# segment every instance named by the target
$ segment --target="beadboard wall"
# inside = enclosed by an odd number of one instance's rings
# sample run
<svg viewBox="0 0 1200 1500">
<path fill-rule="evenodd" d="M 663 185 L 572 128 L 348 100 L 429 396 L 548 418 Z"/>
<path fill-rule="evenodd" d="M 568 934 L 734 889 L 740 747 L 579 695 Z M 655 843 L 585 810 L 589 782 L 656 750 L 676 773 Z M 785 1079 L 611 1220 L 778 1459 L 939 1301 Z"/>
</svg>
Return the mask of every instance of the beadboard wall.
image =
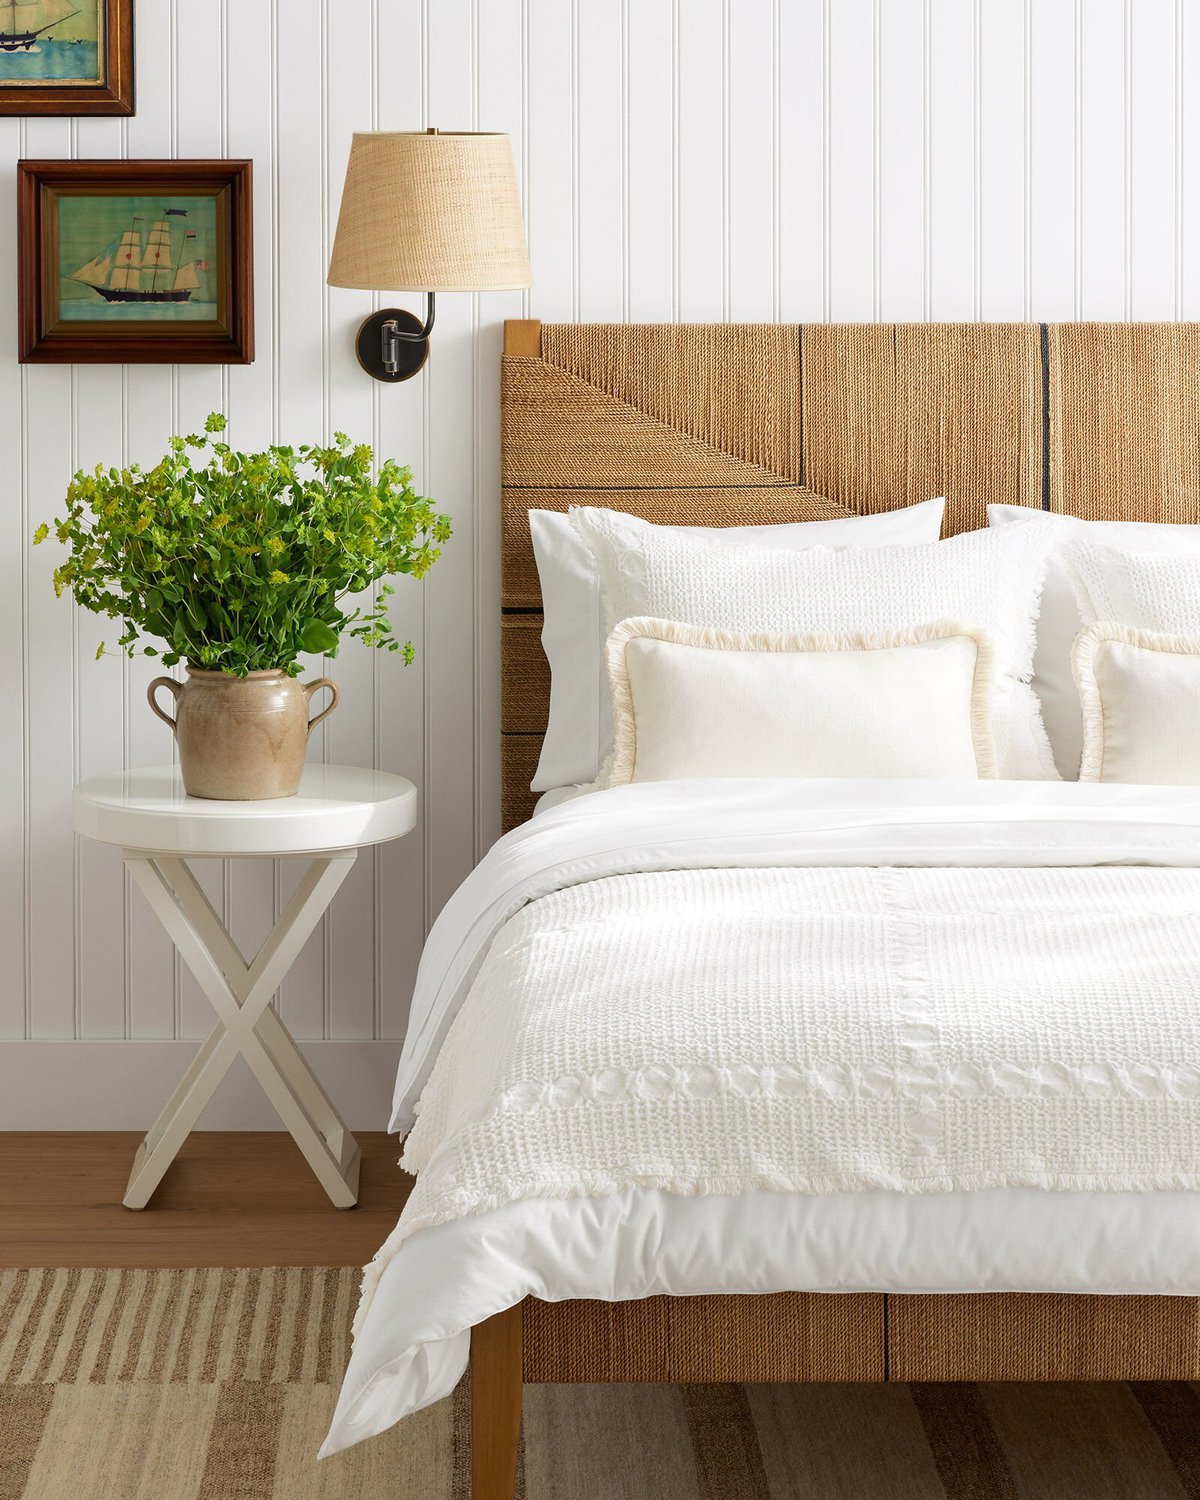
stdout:
<svg viewBox="0 0 1200 1500">
<path fill-rule="evenodd" d="M 419 486 L 455 516 L 455 537 L 425 585 L 400 584 L 398 613 L 419 654 L 411 669 L 351 645 L 333 666 L 344 702 L 314 739 L 314 755 L 403 771 L 421 787 L 420 831 L 362 859 L 286 986 L 281 1009 L 356 1126 L 380 1125 L 421 943 L 432 917 L 498 831 L 498 361 L 504 317 L 616 320 L 1167 319 L 1200 317 L 1200 0 L 671 0 L 137 0 L 137 115 L 128 121 L 0 120 L 0 433 L 0 637 L 7 650 L 0 738 L 0 1128 L 145 1125 L 209 1024 L 207 1008 L 110 850 L 72 839 L 68 798 L 77 777 L 169 759 L 171 739 L 143 702 L 151 664 L 93 657 L 105 629 L 51 593 L 51 548 L 29 549 L 34 524 L 52 515 L 74 466 L 155 459 L 170 432 L 194 429 L 213 407 L 228 411 L 236 445 L 302 441 L 343 429 L 412 464 Z M 258 360 L 248 368 L 25 367 L 15 364 L 13 165 L 18 157 L 253 157 Z M 372 297 L 323 285 L 351 131 L 427 125 L 511 131 L 527 210 L 536 287 L 528 294 L 442 297 L 430 363 L 413 383 L 383 390 L 357 369 L 351 335 Z M 296 872 L 234 863 L 208 870 L 208 890 L 247 947 L 262 938 Z M 271 1123 L 245 1080 L 229 1083 L 205 1119 L 211 1125 Z"/>
</svg>

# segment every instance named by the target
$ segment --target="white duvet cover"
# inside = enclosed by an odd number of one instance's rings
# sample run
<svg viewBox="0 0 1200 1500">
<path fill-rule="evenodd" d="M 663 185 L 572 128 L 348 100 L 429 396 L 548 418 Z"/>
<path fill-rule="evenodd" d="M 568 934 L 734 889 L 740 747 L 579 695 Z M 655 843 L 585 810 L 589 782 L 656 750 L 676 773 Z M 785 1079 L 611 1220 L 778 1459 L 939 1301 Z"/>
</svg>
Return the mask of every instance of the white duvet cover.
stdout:
<svg viewBox="0 0 1200 1500">
<path fill-rule="evenodd" d="M 457 1012 L 467 1006 L 440 1077 L 435 1073 L 413 1141 L 422 1173 L 412 1203 L 367 1274 L 353 1355 L 325 1451 L 336 1451 L 451 1391 L 466 1363 L 470 1326 L 532 1293 L 548 1299 L 789 1290 L 1058 1290 L 1200 1294 L 1200 1195 L 1192 1192 L 1195 1166 L 1169 1144 L 1196 1129 L 1200 970 L 1194 914 L 1200 898 L 1199 791 L 1061 783 L 735 782 L 640 784 L 580 798 L 539 816 L 500 842 L 449 903 L 427 943 L 399 1074 L 393 1128 L 405 1130 Z M 920 939 L 922 899 L 941 907 L 955 889 L 962 927 L 1019 925 L 1020 992 L 1068 1042 L 1063 1056 L 1096 1053 L 1098 1073 L 1073 1073 L 1069 1089 L 1105 1117 L 1115 1161 L 1093 1153 L 1082 1173 L 1064 1170 L 1088 1143 L 1062 1141 L 1062 1161 L 1013 1150 L 1008 1174 L 1002 1149 L 990 1172 L 897 1176 L 884 1130 L 881 1150 L 851 1151 L 833 1174 L 814 1169 L 805 1192 L 773 1172 L 664 1187 L 657 1172 L 557 1183 L 552 1194 L 529 1192 L 530 1179 L 484 1195 L 494 1164 L 472 1183 L 471 1132 L 514 1100 L 495 1012 L 534 1002 L 495 981 L 507 947 L 543 943 L 550 954 L 594 885 L 631 906 L 679 899 L 670 879 L 638 883 L 638 874 L 729 871 L 729 885 L 729 994 L 747 967 L 743 936 L 757 879 L 803 902 L 774 932 L 773 944 L 803 937 L 805 909 L 822 890 L 834 904 L 882 884 L 903 894 L 902 929 Z M 990 984 L 1011 1001 L 1017 977 L 979 973 L 962 1008 L 988 1010 Z M 1080 999 L 1090 978 L 1103 994 L 1095 1049 Z M 1146 1150 L 1119 1156 L 1121 1110 Z M 881 975 L 896 967 L 902 1004 L 907 958 L 881 949 Z M 928 1015 L 901 1017 L 911 1043 L 923 1048 Z M 1004 1094 L 1007 1080 L 994 1072 L 966 1094 Z M 963 1079 L 941 1072 L 929 1086 L 961 1096 Z M 1027 1097 L 1064 1091 L 1052 1068 Z M 869 947 L 873 923 L 864 907 L 855 941 Z M 1093 870 L 1094 865 L 1156 865 L 1176 870 Z M 920 1113 L 906 1112 L 911 1145 L 920 1141 Z M 846 1016 L 856 1013 L 863 996 L 846 995 Z M 1065 1023 L 1056 996 L 1074 995 Z M 720 898 L 706 916 L 720 927 Z M 946 866 L 967 872 L 947 882 Z"/>
</svg>

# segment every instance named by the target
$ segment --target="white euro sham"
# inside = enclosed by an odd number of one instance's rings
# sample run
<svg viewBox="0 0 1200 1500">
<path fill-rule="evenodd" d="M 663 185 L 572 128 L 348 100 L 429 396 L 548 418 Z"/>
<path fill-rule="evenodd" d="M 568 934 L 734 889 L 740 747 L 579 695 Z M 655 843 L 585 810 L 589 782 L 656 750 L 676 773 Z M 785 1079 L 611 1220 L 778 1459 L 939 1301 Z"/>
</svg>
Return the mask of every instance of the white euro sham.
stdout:
<svg viewBox="0 0 1200 1500">
<path fill-rule="evenodd" d="M 607 635 L 599 574 L 592 553 L 566 513 L 529 510 L 529 522 L 544 611 L 542 645 L 552 673 L 548 725 L 531 790 L 539 792 L 593 781 L 611 749 L 612 724 L 603 653 Z M 800 549 L 819 545 L 847 548 L 915 545 L 938 540 L 946 501 L 936 498 L 905 507 L 859 517 L 763 526 L 706 528 L 694 527 L 659 527 L 633 516 L 621 516 L 622 529 L 632 547 L 655 531 L 678 531 L 708 539 L 723 547 L 753 546 L 768 549 Z"/>
<path fill-rule="evenodd" d="M 608 640 L 607 661 L 613 699 L 614 753 L 609 785 L 703 777 L 936 777 L 951 781 L 996 776 L 991 719 L 991 648 L 982 633 L 948 621 L 893 632 L 780 634 L 724 631 L 657 619 L 635 618 L 619 623 Z"/>
</svg>

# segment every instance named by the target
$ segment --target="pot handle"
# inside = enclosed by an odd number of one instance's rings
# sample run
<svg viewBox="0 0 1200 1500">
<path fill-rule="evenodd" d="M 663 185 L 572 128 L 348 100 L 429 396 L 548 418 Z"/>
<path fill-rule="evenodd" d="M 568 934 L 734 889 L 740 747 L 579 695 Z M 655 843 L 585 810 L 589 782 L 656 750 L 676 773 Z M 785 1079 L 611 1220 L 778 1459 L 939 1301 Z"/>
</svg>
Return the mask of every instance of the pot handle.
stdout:
<svg viewBox="0 0 1200 1500">
<path fill-rule="evenodd" d="M 313 728 L 335 709 L 340 699 L 340 693 L 334 680 L 324 677 L 302 685 L 307 700 L 311 701 L 311 696 L 322 687 L 329 688 L 331 696 L 328 706 L 308 722 L 308 734 L 310 735 Z"/>
<path fill-rule="evenodd" d="M 156 700 L 157 690 L 161 687 L 166 687 L 171 693 L 177 706 L 179 697 L 183 689 L 183 684 L 168 676 L 159 676 L 150 683 L 147 690 L 147 699 L 152 710 L 162 721 L 170 726 L 173 732 L 177 729 L 176 719 L 171 717 L 161 708 Z"/>
</svg>

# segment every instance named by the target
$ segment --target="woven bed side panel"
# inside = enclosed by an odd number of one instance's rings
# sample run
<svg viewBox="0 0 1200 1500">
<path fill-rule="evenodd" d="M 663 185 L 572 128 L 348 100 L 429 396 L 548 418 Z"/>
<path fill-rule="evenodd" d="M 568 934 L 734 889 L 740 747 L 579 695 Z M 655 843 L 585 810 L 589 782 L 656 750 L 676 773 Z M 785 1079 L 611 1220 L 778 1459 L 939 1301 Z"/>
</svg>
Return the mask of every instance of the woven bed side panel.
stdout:
<svg viewBox="0 0 1200 1500">
<path fill-rule="evenodd" d="M 1039 328 L 1033 324 L 805 325 L 801 333 L 804 481 L 814 490 L 865 513 L 903 506 L 940 494 L 947 498 L 945 531 L 949 534 L 986 525 L 986 504 L 998 502 L 1040 506 L 1043 474 L 1042 369 Z"/>
<path fill-rule="evenodd" d="M 1178 1297 L 1027 1294 L 889 1296 L 889 1378 L 898 1381 L 1194 1380 L 1200 1377 L 1200 1299 Z"/>
<path fill-rule="evenodd" d="M 540 639 L 544 617 L 540 614 L 504 615 L 501 624 L 502 718 L 501 727 L 504 734 L 544 735 L 548 719 L 550 672 Z"/>
<path fill-rule="evenodd" d="M 541 331 L 542 358 L 661 422 L 728 454 L 795 482 L 801 478 L 799 329 L 794 325 L 686 325 L 546 324 Z"/>
<path fill-rule="evenodd" d="M 573 1301 L 553 1304 L 528 1299 L 524 1315 L 524 1379 L 537 1382 L 658 1381 L 705 1383 L 785 1381 L 881 1381 L 885 1374 L 884 1297 L 876 1294 L 788 1294 L 657 1297 L 628 1302 Z"/>
<path fill-rule="evenodd" d="M 1051 509 L 1083 517 L 1197 524 L 1200 520 L 1200 324 L 1092 324 L 1052 324 L 1048 331 L 1050 361 Z"/>
<path fill-rule="evenodd" d="M 786 484 L 788 480 L 766 468 L 733 455 L 657 419 L 560 368 L 531 357 L 506 356 L 502 366 L 502 477 L 507 486 L 585 488 L 608 485 L 635 486 L 755 485 Z"/>
</svg>

